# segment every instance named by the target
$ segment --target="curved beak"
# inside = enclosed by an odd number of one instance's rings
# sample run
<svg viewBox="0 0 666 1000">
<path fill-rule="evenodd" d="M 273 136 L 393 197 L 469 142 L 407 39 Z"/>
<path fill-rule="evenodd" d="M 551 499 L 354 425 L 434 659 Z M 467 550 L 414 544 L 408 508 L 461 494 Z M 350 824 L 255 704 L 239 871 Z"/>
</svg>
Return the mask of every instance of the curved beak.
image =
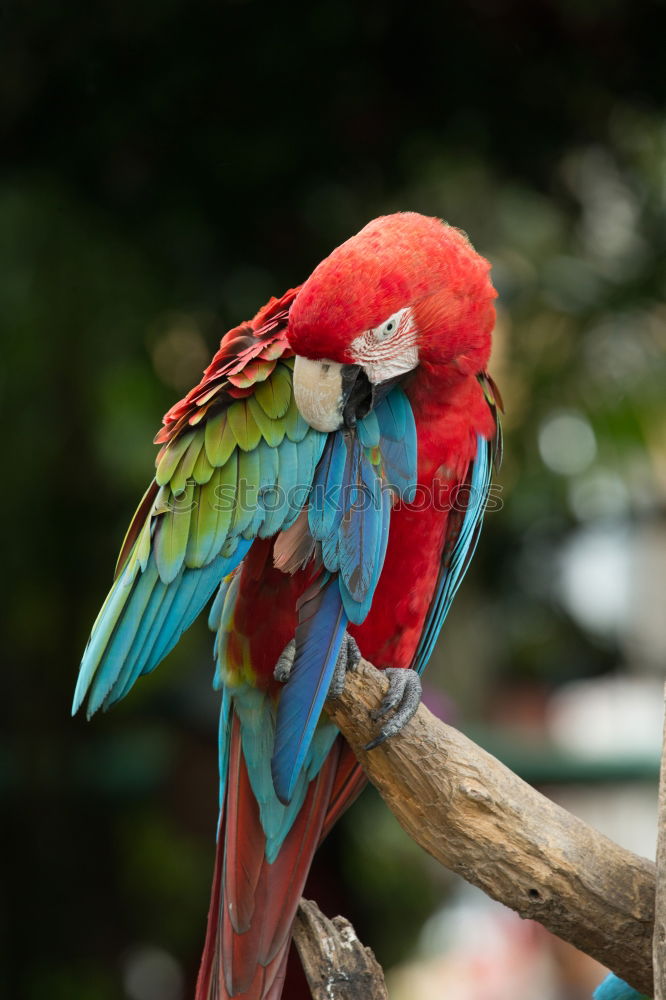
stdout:
<svg viewBox="0 0 666 1000">
<path fill-rule="evenodd" d="M 344 364 L 326 360 L 311 360 L 297 355 L 295 359 L 293 381 L 295 401 L 300 412 L 306 421 L 317 430 L 328 432 L 336 430 L 343 426 L 350 428 L 355 426 L 357 420 L 368 413 L 374 402 L 374 389 L 360 365 Z"/>
</svg>

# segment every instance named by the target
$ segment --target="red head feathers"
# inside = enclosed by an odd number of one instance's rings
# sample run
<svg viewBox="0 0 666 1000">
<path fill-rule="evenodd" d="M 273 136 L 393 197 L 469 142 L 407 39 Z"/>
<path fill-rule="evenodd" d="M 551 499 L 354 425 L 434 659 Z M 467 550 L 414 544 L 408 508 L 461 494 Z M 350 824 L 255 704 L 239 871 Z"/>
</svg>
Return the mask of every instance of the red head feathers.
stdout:
<svg viewBox="0 0 666 1000">
<path fill-rule="evenodd" d="M 487 362 L 495 315 L 493 303 L 496 294 L 489 278 L 489 263 L 475 252 L 465 234 L 437 219 L 407 212 L 377 218 L 332 252 L 314 271 L 299 291 L 289 315 L 289 342 L 296 353 L 305 357 L 351 363 L 358 360 L 351 345 L 361 334 L 378 327 L 406 306 L 412 309 L 420 362 L 430 367 L 445 364 L 470 374 L 483 370 Z"/>
</svg>

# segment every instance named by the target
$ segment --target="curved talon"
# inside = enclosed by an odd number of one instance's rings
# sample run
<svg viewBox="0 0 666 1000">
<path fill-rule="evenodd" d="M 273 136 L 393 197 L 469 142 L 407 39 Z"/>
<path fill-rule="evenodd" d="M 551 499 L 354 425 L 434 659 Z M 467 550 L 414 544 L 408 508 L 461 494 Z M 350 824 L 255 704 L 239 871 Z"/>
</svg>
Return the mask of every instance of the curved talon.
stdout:
<svg viewBox="0 0 666 1000">
<path fill-rule="evenodd" d="M 296 647 L 295 639 L 292 639 L 285 647 L 279 657 L 275 666 L 273 673 L 274 678 L 279 682 L 284 683 L 288 680 L 295 659 Z"/>
<path fill-rule="evenodd" d="M 383 673 L 389 678 L 389 689 L 378 708 L 371 711 L 369 716 L 375 721 L 377 721 L 399 705 L 401 701 L 408 683 L 408 677 L 409 671 L 404 669 L 390 668 L 386 668 Z"/>
<path fill-rule="evenodd" d="M 381 728 L 377 737 L 365 746 L 364 750 L 371 750 L 378 746 L 387 739 L 401 731 L 414 715 L 421 701 L 422 688 L 419 675 L 413 669 L 393 668 L 387 668 L 384 672 L 389 678 L 389 689 L 378 708 L 369 713 L 373 721 L 382 718 L 395 708 L 395 714 Z"/>
</svg>

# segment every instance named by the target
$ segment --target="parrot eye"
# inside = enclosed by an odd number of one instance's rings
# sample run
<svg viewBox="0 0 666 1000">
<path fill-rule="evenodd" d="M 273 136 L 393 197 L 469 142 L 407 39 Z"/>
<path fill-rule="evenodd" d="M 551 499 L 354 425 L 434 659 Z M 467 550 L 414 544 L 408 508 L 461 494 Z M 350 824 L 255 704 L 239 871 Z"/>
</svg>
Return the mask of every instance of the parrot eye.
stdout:
<svg viewBox="0 0 666 1000">
<path fill-rule="evenodd" d="M 382 342 L 389 338 L 398 328 L 398 318 L 396 313 L 383 324 L 374 330 L 374 336 L 376 340 Z"/>
</svg>

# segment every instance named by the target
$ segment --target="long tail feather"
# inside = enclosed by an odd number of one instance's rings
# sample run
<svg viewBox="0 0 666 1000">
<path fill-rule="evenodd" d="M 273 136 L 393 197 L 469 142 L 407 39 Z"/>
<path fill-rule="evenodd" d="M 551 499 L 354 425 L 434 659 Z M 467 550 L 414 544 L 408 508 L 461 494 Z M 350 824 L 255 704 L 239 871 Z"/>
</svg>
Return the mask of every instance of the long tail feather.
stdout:
<svg viewBox="0 0 666 1000">
<path fill-rule="evenodd" d="M 340 756 L 341 740 L 336 741 L 319 773 L 310 783 L 302 806 L 274 862 L 266 859 L 266 839 L 244 759 L 239 718 L 234 716 L 231 729 L 224 821 L 217 844 L 215 870 L 205 947 L 196 990 L 196 1000 L 279 1000 L 290 941 L 292 924 L 314 853 L 322 837 L 323 825 L 328 814 Z"/>
<path fill-rule="evenodd" d="M 324 840 L 337 821 L 356 799 L 364 789 L 367 782 L 367 778 L 353 751 L 340 735 L 338 739 L 340 751 L 336 773 L 329 800 L 328 809 L 322 829 L 320 844 Z"/>
</svg>

